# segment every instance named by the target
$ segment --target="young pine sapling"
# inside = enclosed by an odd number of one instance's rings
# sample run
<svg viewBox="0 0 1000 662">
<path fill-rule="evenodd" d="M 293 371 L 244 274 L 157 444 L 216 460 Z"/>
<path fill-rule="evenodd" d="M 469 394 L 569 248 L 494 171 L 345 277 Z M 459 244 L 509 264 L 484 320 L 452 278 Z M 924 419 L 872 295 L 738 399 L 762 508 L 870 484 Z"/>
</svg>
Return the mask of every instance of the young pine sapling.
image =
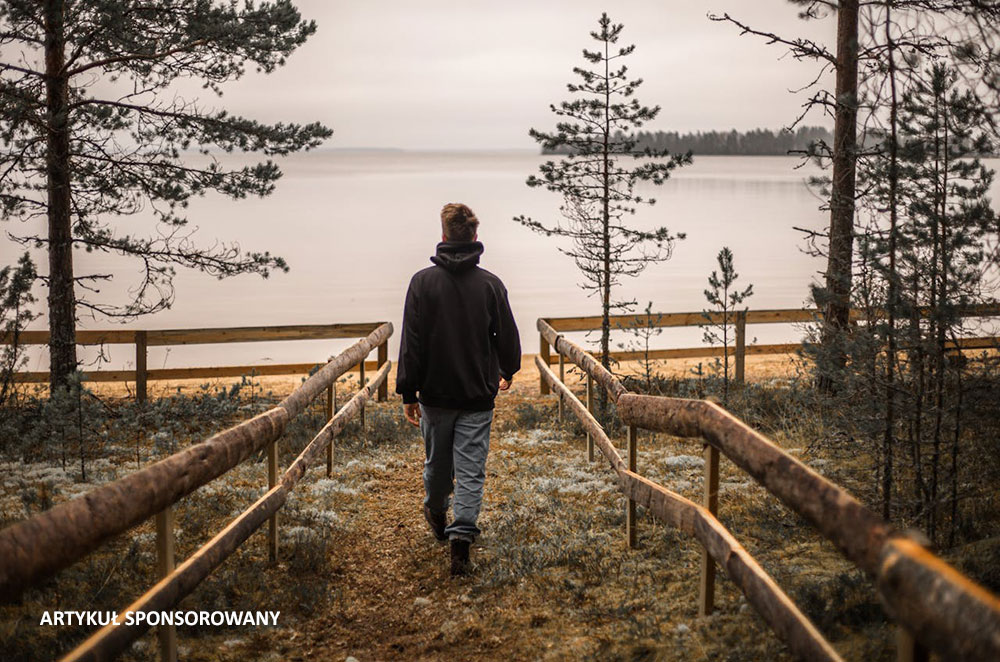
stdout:
<svg viewBox="0 0 1000 662">
<path fill-rule="evenodd" d="M 719 272 L 713 270 L 708 279 L 710 288 L 704 290 L 706 300 L 713 308 L 704 310 L 703 315 L 708 323 L 702 325 L 704 332 L 704 342 L 712 345 L 721 344 L 723 351 L 723 359 L 720 364 L 723 377 L 723 404 L 728 404 L 729 378 L 729 363 L 730 325 L 735 323 L 737 307 L 753 294 L 752 283 L 743 289 L 735 289 L 735 281 L 739 278 L 733 266 L 733 252 L 727 247 L 723 247 L 717 256 Z"/>
</svg>

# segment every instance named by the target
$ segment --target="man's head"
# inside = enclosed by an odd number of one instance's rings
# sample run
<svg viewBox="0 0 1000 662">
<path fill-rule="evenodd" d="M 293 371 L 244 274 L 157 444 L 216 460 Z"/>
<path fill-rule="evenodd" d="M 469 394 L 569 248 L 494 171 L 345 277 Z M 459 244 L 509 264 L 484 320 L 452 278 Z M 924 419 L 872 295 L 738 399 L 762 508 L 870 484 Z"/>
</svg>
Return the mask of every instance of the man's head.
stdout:
<svg viewBox="0 0 1000 662">
<path fill-rule="evenodd" d="M 445 241 L 460 242 L 469 242 L 477 240 L 478 219 L 469 207 L 460 203 L 449 203 L 444 206 L 441 212 L 442 236 Z"/>
</svg>

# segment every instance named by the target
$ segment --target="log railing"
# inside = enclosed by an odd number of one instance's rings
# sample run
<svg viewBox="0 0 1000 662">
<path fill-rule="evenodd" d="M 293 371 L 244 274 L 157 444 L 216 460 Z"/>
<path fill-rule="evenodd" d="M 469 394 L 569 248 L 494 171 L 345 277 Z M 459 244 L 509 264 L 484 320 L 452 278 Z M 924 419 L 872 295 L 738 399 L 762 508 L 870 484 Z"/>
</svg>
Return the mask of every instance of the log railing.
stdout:
<svg viewBox="0 0 1000 662">
<path fill-rule="evenodd" d="M 646 506 L 658 519 L 696 538 L 718 563 L 722 563 L 750 602 L 797 655 L 806 660 L 841 660 L 839 656 L 813 625 L 721 523 L 705 508 L 639 475 L 618 453 L 604 431 L 588 410 L 541 359 L 535 360 L 543 377 L 581 422 L 594 443 L 617 474 L 620 488 L 630 499 L 629 504 L 633 509 L 636 503 Z M 635 528 L 633 523 L 628 532 L 634 536 Z"/>
<path fill-rule="evenodd" d="M 147 369 L 147 348 L 157 346 L 354 338 L 371 334 L 382 322 L 309 325 L 263 326 L 187 329 L 133 330 L 116 329 L 106 330 L 77 330 L 76 336 L 77 345 L 95 345 L 118 344 L 133 345 L 135 349 L 135 370 L 104 370 L 84 371 L 84 381 L 99 382 L 134 382 L 136 386 L 136 398 L 139 403 L 146 401 L 148 381 L 202 378 L 226 378 L 246 375 L 265 376 L 300 374 L 306 373 L 323 363 L 270 364 Z M 0 344 L 47 345 L 49 341 L 49 331 L 31 330 L 20 332 L 15 339 L 8 334 L 0 334 Z M 14 381 L 22 383 L 46 383 L 49 379 L 49 372 L 20 372 L 14 374 Z M 370 370 L 377 370 L 387 361 L 388 347 L 384 343 L 378 346 L 377 361 L 369 361 L 364 367 Z M 384 386 L 379 392 L 379 401 L 386 399 L 387 393 Z"/>
<path fill-rule="evenodd" d="M 746 326 L 754 324 L 785 324 L 816 322 L 820 313 L 817 309 L 769 309 L 737 311 L 731 312 L 729 318 L 734 330 L 733 347 L 729 350 L 734 358 L 734 381 L 738 384 L 744 381 L 745 357 L 749 355 L 790 354 L 802 348 L 802 343 L 760 344 L 746 345 Z M 707 319 L 703 312 L 679 312 L 630 315 L 612 315 L 609 320 L 612 330 L 627 330 L 641 328 L 687 327 L 722 323 L 721 313 L 711 313 Z M 648 351 L 611 351 L 609 356 L 615 361 L 679 359 L 723 356 L 725 350 L 717 345 L 686 348 L 652 349 Z M 598 316 L 543 318 L 555 332 L 573 332 L 601 330 L 602 318 Z M 1000 337 L 990 337 L 964 338 L 948 343 L 948 347 L 964 350 L 1000 348 Z M 962 310 L 962 317 L 1000 317 L 1000 303 L 987 303 L 969 306 Z M 540 355 L 551 365 L 559 359 L 550 355 L 548 341 L 540 337 Z M 851 313 L 852 322 L 865 319 L 865 313 L 854 309 Z M 539 386 L 543 395 L 548 393 L 548 384 L 540 377 Z M 927 308 L 921 308 L 918 313 L 925 318 L 931 311 Z"/>
<path fill-rule="evenodd" d="M 900 659 L 914 659 L 914 647 L 924 646 L 950 660 L 1000 660 L 1000 600 L 884 521 L 840 487 L 821 476 L 718 405 L 705 401 L 632 394 L 587 352 L 561 335 L 546 319 L 538 319 L 538 329 L 544 345 L 536 361 L 543 381 L 565 401 L 587 430 L 588 444 L 595 442 L 618 475 L 620 488 L 628 498 L 630 516 L 637 502 L 659 519 L 695 537 L 704 546 L 699 613 L 711 613 L 715 562 L 720 563 L 762 617 L 800 659 L 840 659 L 829 649 L 825 658 L 819 654 L 830 646 L 715 518 L 718 483 L 718 453 L 722 453 L 810 523 L 873 580 L 886 613 L 900 625 Z M 700 507 L 636 473 L 635 431 L 639 428 L 663 432 L 683 438 L 702 438 L 706 443 L 705 507 Z M 587 375 L 589 396 L 594 382 L 605 389 L 629 431 L 629 460 L 627 466 L 590 412 L 549 367 L 548 346 L 580 368 Z M 635 521 L 627 516 L 627 537 L 634 546 Z"/>
<path fill-rule="evenodd" d="M 386 385 L 391 363 L 385 361 L 367 384 L 362 377 L 360 390 L 335 414 L 333 390 L 336 380 L 354 366 L 363 365 L 369 352 L 385 345 L 393 330 L 390 323 L 381 323 L 314 373 L 291 394 L 269 410 L 149 466 L 0 531 L 0 599 L 7 601 L 89 554 L 101 544 L 151 518 L 156 518 L 158 563 L 162 579 L 128 607 L 126 611 L 168 611 L 189 593 L 266 521 L 272 522 L 268 543 L 271 558 L 277 555 L 277 525 L 276 514 L 299 479 L 327 453 L 327 474 L 331 469 L 333 440 L 346 423 L 362 413 L 365 403 Z M 173 557 L 173 506 L 183 497 L 225 473 L 264 448 L 269 452 L 268 491 L 193 555 L 175 568 Z M 328 422 L 279 478 L 276 468 L 276 442 L 288 424 L 325 390 Z M 67 660 L 105 660 L 114 657 L 148 629 L 148 624 L 121 625 L 106 625 L 62 659 Z M 160 626 L 161 660 L 176 660 L 176 640 L 172 626 Z"/>
</svg>

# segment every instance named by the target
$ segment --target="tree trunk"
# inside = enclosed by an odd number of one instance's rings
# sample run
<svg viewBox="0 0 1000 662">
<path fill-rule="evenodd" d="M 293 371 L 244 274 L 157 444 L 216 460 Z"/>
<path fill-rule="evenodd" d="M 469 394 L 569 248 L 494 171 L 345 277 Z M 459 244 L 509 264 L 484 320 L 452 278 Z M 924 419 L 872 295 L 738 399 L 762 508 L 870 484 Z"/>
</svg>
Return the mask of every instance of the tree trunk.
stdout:
<svg viewBox="0 0 1000 662">
<path fill-rule="evenodd" d="M 610 370 L 610 299 L 611 257 L 610 234 L 610 165 L 609 161 L 610 119 L 610 82 L 608 42 L 605 40 L 605 110 L 604 114 L 605 124 L 603 140 L 603 201 L 602 219 L 603 227 L 603 277 L 602 310 L 601 362 L 604 368 Z M 607 413 L 607 395 L 602 389 L 600 401 L 601 422 L 605 423 L 605 417 Z"/>
<path fill-rule="evenodd" d="M 44 8 L 46 86 L 47 124 L 47 155 L 49 287 L 48 302 L 50 337 L 50 393 L 66 382 L 68 377 L 77 367 L 75 332 L 75 301 L 73 272 L 69 152 L 68 93 L 68 79 L 63 70 L 65 61 L 64 0 L 46 0 Z"/>
<path fill-rule="evenodd" d="M 935 297 L 936 303 L 933 313 L 935 321 L 934 335 L 935 376 L 935 414 L 933 444 L 933 468 L 930 535 L 933 542 L 937 542 L 938 498 L 944 411 L 946 325 L 949 305 L 947 288 L 949 261 L 949 251 L 947 235 L 948 213 L 948 178 L 951 165 L 949 150 L 948 122 L 949 118 L 947 99 L 942 96 L 940 103 L 940 111 L 942 138 L 940 147 L 941 161 L 940 175 L 941 185 L 938 220 L 935 224 L 935 234 L 939 259 L 935 263 L 934 269 L 937 274 L 937 282 L 933 285 L 937 290 Z"/>
<path fill-rule="evenodd" d="M 909 434 L 914 473 L 914 503 L 912 513 L 913 517 L 922 516 L 927 497 L 926 483 L 923 476 L 923 460 L 922 445 L 923 439 L 922 422 L 925 385 L 925 366 L 924 355 L 925 349 L 922 337 L 918 307 L 920 300 L 920 276 L 921 272 L 919 263 L 915 259 L 913 267 L 911 299 L 907 356 L 909 363 L 910 378 L 915 390 L 912 394 L 912 408 L 910 412 Z"/>
<path fill-rule="evenodd" d="M 951 483 L 950 506 L 950 522 L 948 542 L 948 547 L 954 547 L 956 539 L 956 531 L 958 524 L 958 512 L 957 508 L 958 492 L 958 465 L 959 443 L 961 431 L 962 399 L 962 388 L 961 367 L 956 370 L 956 402 L 951 453 Z"/>
<path fill-rule="evenodd" d="M 728 408 L 729 372 L 729 366 L 728 362 L 729 356 L 728 339 L 729 309 L 728 284 L 723 291 L 723 305 L 722 314 L 723 318 L 722 333 L 724 366 L 723 401 L 724 406 Z"/>
<path fill-rule="evenodd" d="M 830 358 L 834 361 L 834 368 L 841 368 L 846 361 L 843 351 L 836 345 L 848 328 L 852 279 L 853 233 L 855 201 L 858 64 L 858 0 L 841 0 L 838 16 L 836 83 L 836 106 L 834 140 L 832 185 L 830 207 L 829 249 L 824 307 L 823 344 L 827 349 L 835 349 Z M 828 374 L 820 383 L 827 391 L 834 387 Z"/>
<path fill-rule="evenodd" d="M 896 396 L 895 373 L 897 356 L 896 345 L 896 315 L 899 302 L 899 287 L 896 261 L 898 212 L 897 208 L 899 179 L 897 130 L 898 118 L 898 105 L 894 51 L 895 46 L 891 33 L 891 2 L 886 1 L 885 33 L 888 50 L 888 68 L 890 87 L 890 104 L 889 187 L 888 191 L 890 224 L 888 242 L 889 262 L 887 307 L 887 347 L 885 385 L 886 404 L 884 426 L 882 458 L 882 517 L 889 521 L 891 513 L 896 416 L 895 407 Z"/>
<path fill-rule="evenodd" d="M 937 440 L 940 429 L 939 410 L 936 406 L 937 379 L 939 372 L 939 363 L 936 345 L 937 330 L 939 326 L 940 305 L 938 300 L 940 247 L 940 215 L 942 195 L 941 181 L 940 98 L 936 90 L 936 83 L 932 82 L 934 93 L 933 117 L 934 127 L 933 154 L 933 206 L 929 217 L 931 233 L 931 251 L 928 280 L 929 284 L 929 310 L 927 336 L 921 340 L 926 341 L 929 356 L 927 401 L 930 409 L 931 438 L 933 446 L 930 461 L 929 493 L 925 505 L 925 529 L 931 540 L 935 541 L 935 525 L 939 444 Z"/>
</svg>

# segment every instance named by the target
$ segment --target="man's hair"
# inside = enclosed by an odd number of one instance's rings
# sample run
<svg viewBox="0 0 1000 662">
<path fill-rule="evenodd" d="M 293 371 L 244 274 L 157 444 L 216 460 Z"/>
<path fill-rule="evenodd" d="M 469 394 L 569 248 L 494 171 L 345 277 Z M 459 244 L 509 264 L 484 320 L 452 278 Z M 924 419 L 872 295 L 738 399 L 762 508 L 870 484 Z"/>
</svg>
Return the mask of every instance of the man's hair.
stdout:
<svg viewBox="0 0 1000 662">
<path fill-rule="evenodd" d="M 470 208 L 464 204 L 458 203 L 449 203 L 444 206 L 441 212 L 442 231 L 447 241 L 467 242 L 472 241 L 476 235 L 479 222 L 477 218 Z"/>
</svg>

